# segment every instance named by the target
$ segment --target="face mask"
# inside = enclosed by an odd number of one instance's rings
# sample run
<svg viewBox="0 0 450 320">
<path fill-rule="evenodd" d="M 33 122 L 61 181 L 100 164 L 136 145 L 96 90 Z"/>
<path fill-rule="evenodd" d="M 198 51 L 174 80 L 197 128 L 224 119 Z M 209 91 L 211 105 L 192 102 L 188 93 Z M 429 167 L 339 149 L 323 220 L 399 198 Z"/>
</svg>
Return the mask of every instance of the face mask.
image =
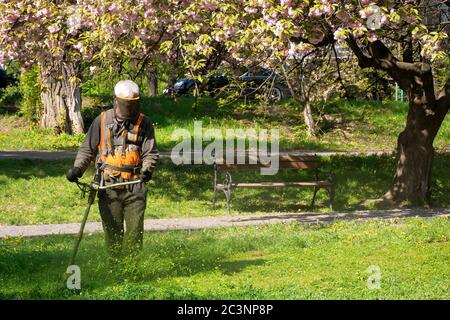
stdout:
<svg viewBox="0 0 450 320">
<path fill-rule="evenodd" d="M 135 120 L 138 118 L 140 111 L 140 102 L 139 98 L 136 98 L 132 100 L 122 99 L 124 98 L 115 97 L 114 109 L 115 115 L 118 120 Z"/>
</svg>

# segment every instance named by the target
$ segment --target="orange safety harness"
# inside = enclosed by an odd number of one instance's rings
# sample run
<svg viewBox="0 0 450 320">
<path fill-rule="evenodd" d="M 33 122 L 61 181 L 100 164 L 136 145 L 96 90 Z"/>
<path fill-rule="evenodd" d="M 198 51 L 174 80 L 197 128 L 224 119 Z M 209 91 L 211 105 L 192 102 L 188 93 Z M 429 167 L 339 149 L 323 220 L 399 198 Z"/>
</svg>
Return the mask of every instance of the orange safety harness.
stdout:
<svg viewBox="0 0 450 320">
<path fill-rule="evenodd" d="M 100 142 L 98 148 L 98 162 L 101 170 L 103 170 L 105 179 L 112 178 L 116 180 L 129 181 L 138 180 L 142 165 L 141 152 L 142 138 L 139 134 L 144 115 L 140 113 L 136 124 L 130 124 L 128 130 L 124 126 L 116 135 L 113 133 L 114 121 L 114 111 L 111 109 L 101 114 Z"/>
</svg>

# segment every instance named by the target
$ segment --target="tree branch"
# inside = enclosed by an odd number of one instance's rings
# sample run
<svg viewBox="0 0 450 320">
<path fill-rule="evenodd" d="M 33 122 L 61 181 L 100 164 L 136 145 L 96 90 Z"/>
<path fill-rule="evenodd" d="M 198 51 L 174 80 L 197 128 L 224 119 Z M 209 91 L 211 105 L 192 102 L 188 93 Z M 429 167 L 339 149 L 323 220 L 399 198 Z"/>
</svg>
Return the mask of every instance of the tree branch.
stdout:
<svg viewBox="0 0 450 320">
<path fill-rule="evenodd" d="M 375 61 L 375 63 L 383 68 L 387 71 L 393 67 L 398 69 L 398 71 L 403 71 L 411 73 L 413 75 L 422 76 L 429 72 L 432 68 L 428 65 L 423 63 L 405 62 L 399 61 L 392 53 L 390 49 L 386 47 L 382 41 L 378 40 L 373 42 L 369 45 L 369 51 Z"/>
<path fill-rule="evenodd" d="M 310 44 L 316 47 L 316 48 L 323 47 L 327 46 L 336 42 L 333 32 L 327 27 L 328 31 L 324 32 L 324 38 L 318 43 L 312 43 L 309 39 L 302 37 L 291 37 L 290 40 L 295 43 L 299 43 L 301 42 L 305 43 Z"/>
<path fill-rule="evenodd" d="M 411 37 L 409 33 L 408 35 L 405 42 L 406 45 L 403 51 L 403 60 L 404 62 L 413 63 L 413 45 Z"/>
<path fill-rule="evenodd" d="M 371 67 L 386 71 L 399 85 L 404 91 L 407 91 L 411 84 L 414 83 L 423 87 L 428 102 L 432 104 L 436 101 L 434 89 L 433 75 L 431 67 L 428 63 L 418 62 L 409 62 L 399 61 L 392 53 L 390 49 L 386 47 L 382 41 L 378 40 L 371 43 L 368 47 L 369 55 L 363 52 L 354 38 L 351 36 L 346 40 L 349 46 L 355 54 L 358 59 L 361 68 L 366 68 Z"/>
<path fill-rule="evenodd" d="M 307 57 L 308 57 L 318 52 L 319 50 L 319 48 L 315 48 L 314 50 L 302 56 L 301 59 L 297 60 L 299 59 L 295 58 L 296 62 L 295 66 L 287 72 L 288 75 L 292 73 L 294 71 L 299 67 L 302 66 Z"/>
<path fill-rule="evenodd" d="M 393 70 L 409 72 L 412 75 L 422 76 L 431 71 L 431 67 L 428 65 L 423 63 L 405 62 L 399 61 L 392 53 L 389 48 L 386 47 L 382 41 L 378 40 L 371 43 L 368 47 L 370 55 L 365 54 L 357 43 L 353 36 L 351 36 L 347 39 L 347 43 L 358 59 L 361 68 L 368 68 L 370 67 L 384 70 L 388 72 Z"/>
<path fill-rule="evenodd" d="M 346 41 L 348 45 L 353 52 L 356 56 L 357 57 L 359 66 L 364 69 L 365 68 L 376 67 L 375 62 L 372 57 L 371 57 L 363 52 L 361 48 L 359 46 L 355 38 L 351 35 L 347 38 L 347 40 Z"/>
<path fill-rule="evenodd" d="M 334 44 L 333 43 L 332 47 L 336 63 L 338 78 L 339 81 L 344 91 L 345 95 L 346 98 L 349 103 L 352 104 L 348 90 L 343 80 L 340 67 L 340 63 L 336 49 Z"/>
<path fill-rule="evenodd" d="M 302 99 L 301 95 L 299 96 L 296 91 L 293 84 L 292 84 L 291 80 L 288 75 L 288 73 L 284 67 L 284 65 L 282 65 L 281 68 L 282 72 L 291 95 L 292 95 L 293 99 L 301 104 L 304 104 L 304 100 Z"/>
</svg>

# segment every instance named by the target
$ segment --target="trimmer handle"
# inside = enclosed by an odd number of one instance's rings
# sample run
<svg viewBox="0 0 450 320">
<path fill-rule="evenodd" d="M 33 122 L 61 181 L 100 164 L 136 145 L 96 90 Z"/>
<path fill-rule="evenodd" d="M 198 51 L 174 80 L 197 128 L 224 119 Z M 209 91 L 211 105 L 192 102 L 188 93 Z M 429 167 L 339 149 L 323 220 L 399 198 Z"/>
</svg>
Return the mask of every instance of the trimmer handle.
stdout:
<svg viewBox="0 0 450 320">
<path fill-rule="evenodd" d="M 81 182 L 78 181 L 77 184 L 82 190 L 86 189 L 93 190 L 102 190 L 125 186 L 133 185 L 138 184 L 143 182 L 140 180 L 135 180 L 137 181 L 132 181 L 120 183 L 113 184 L 111 185 L 101 186 L 94 181 L 93 183 L 89 184 Z"/>
<path fill-rule="evenodd" d="M 109 189 L 117 187 L 133 185 L 142 183 L 142 181 L 141 180 L 137 180 L 135 181 L 131 181 L 127 182 L 119 183 L 114 184 L 105 186 L 96 186 L 97 190 L 102 190 Z"/>
</svg>

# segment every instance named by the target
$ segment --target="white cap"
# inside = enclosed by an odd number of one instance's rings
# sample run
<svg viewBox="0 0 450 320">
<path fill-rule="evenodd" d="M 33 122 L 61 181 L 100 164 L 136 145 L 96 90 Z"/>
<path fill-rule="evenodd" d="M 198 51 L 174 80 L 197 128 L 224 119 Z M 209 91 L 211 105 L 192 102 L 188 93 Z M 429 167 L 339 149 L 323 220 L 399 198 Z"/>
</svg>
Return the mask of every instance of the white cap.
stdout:
<svg viewBox="0 0 450 320">
<path fill-rule="evenodd" d="M 116 97 L 127 100 L 135 100 L 139 99 L 140 93 L 138 85 L 134 82 L 130 80 L 122 80 L 117 83 L 114 90 L 114 93 Z"/>
</svg>

